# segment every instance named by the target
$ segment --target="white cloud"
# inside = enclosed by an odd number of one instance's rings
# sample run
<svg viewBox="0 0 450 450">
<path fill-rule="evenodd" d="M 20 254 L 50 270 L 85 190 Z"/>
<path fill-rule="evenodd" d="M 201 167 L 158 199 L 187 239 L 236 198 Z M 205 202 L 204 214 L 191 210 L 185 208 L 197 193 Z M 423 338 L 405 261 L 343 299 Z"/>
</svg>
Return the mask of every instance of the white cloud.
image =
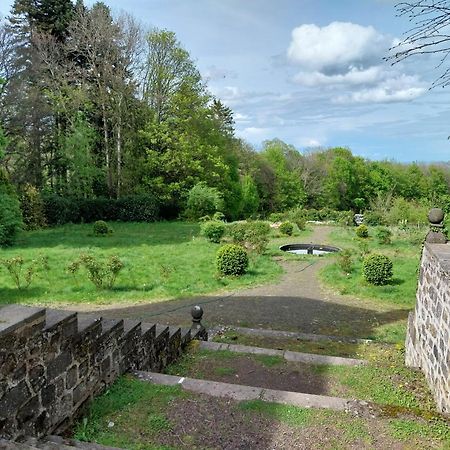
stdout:
<svg viewBox="0 0 450 450">
<path fill-rule="evenodd" d="M 237 78 L 237 74 L 234 72 L 230 70 L 213 65 L 208 67 L 206 71 L 203 74 L 203 78 L 207 80 L 208 81 L 213 81 L 220 80 L 228 78 L 232 78 L 233 79 Z"/>
<path fill-rule="evenodd" d="M 310 71 L 317 71 L 328 74 L 345 73 L 352 67 L 369 67 L 375 64 L 379 64 L 384 53 L 390 45 L 390 40 L 384 35 L 378 32 L 371 26 L 366 27 L 348 22 L 333 22 L 322 28 L 314 24 L 307 24 L 299 26 L 292 31 L 292 39 L 287 54 L 290 61 Z"/>
<path fill-rule="evenodd" d="M 364 70 L 361 70 L 351 66 L 350 70 L 346 73 L 342 74 L 327 75 L 319 71 L 307 72 L 300 72 L 294 77 L 294 81 L 305 86 L 314 86 L 332 84 L 348 84 L 352 85 L 365 84 L 371 84 L 381 79 L 386 73 L 379 67 L 374 66 Z"/>
<path fill-rule="evenodd" d="M 405 65 L 398 65 L 393 68 L 383 62 L 382 57 L 386 55 L 389 47 L 399 42 L 397 40 L 378 32 L 375 28 L 346 22 L 334 22 L 322 28 L 314 24 L 302 25 L 293 30 L 291 42 L 287 52 L 290 61 L 302 69 L 292 78 L 295 83 L 308 87 L 332 86 L 336 89 L 324 91 L 329 95 L 331 91 L 333 103 L 347 104 L 352 103 L 386 103 L 410 101 L 422 95 L 425 91 L 424 83 L 416 76 L 412 76 L 402 72 L 406 70 Z"/>
<path fill-rule="evenodd" d="M 374 87 L 365 89 L 348 94 L 336 97 L 333 101 L 336 103 L 346 104 L 347 103 L 382 103 L 405 102 L 410 101 L 422 95 L 426 90 L 425 83 L 421 82 L 417 76 L 410 76 L 402 74 L 404 75 L 388 79 Z"/>
</svg>

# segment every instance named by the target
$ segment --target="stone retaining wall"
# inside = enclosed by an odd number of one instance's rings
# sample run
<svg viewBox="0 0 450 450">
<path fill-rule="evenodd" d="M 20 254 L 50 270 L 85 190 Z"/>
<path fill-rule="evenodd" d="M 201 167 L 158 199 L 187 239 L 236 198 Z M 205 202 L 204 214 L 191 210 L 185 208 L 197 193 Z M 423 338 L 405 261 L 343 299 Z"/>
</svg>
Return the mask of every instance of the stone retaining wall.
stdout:
<svg viewBox="0 0 450 450">
<path fill-rule="evenodd" d="M 436 401 L 438 410 L 444 413 L 450 412 L 450 322 L 450 244 L 430 244 L 426 243 L 424 248 L 420 268 L 415 310 L 409 316 L 406 344 L 406 354 L 405 361 L 408 366 L 419 368 L 423 371 Z"/>
<path fill-rule="evenodd" d="M 40 436 L 64 431 L 91 398 L 99 394 L 119 376 L 130 370 L 143 370 L 160 371 L 169 363 L 179 356 L 183 348 L 193 339 L 207 339 L 204 328 L 183 329 L 125 320 L 105 320 L 63 311 L 49 310 L 12 305 L 0 308 L 0 437 L 13 440 L 26 436 Z"/>
</svg>

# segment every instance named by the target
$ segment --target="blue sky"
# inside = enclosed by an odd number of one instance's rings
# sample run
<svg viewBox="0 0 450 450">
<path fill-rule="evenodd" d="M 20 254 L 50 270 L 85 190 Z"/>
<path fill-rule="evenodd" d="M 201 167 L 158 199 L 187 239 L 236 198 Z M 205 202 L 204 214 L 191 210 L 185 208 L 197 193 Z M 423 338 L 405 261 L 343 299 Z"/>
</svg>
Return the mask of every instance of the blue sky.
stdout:
<svg viewBox="0 0 450 450">
<path fill-rule="evenodd" d="M 125 9 L 140 19 L 145 25 L 173 30 L 192 57 L 208 82 L 209 89 L 234 110 L 237 134 L 258 147 L 263 140 L 277 137 L 303 150 L 313 147 L 347 146 L 356 154 L 372 159 L 394 159 L 400 161 L 446 161 L 450 159 L 449 123 L 450 89 L 428 89 L 439 73 L 432 58 L 418 58 L 393 67 L 382 60 L 389 48 L 411 26 L 406 19 L 397 17 L 394 9 L 395 1 L 386 0 L 201 0 L 105 0 L 115 13 Z M 12 0 L 0 0 L 0 13 L 8 13 Z"/>
</svg>

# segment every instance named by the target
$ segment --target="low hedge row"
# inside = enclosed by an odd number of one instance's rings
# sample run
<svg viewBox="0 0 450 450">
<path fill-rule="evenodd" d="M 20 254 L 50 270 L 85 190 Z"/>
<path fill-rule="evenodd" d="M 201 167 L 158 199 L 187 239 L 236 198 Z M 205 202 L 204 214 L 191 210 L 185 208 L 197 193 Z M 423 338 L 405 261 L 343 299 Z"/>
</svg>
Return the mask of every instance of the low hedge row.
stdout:
<svg viewBox="0 0 450 450">
<path fill-rule="evenodd" d="M 160 210 L 158 202 L 154 196 L 150 195 L 142 195 L 125 197 L 118 199 L 99 198 L 93 199 L 83 199 L 69 198 L 52 194 L 48 195 L 43 195 L 44 209 L 47 225 L 61 225 L 67 223 L 91 223 L 98 220 L 111 221 L 137 222 L 140 221 L 152 222 L 160 219 Z"/>
</svg>

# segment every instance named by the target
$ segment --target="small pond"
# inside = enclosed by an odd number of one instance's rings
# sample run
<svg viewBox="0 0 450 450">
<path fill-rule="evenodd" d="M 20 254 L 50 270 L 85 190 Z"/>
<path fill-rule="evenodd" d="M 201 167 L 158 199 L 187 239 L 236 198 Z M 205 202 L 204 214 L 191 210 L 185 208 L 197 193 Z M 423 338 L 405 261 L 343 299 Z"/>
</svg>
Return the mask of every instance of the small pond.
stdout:
<svg viewBox="0 0 450 450">
<path fill-rule="evenodd" d="M 280 250 L 296 254 L 303 254 L 316 255 L 320 256 L 326 254 L 338 252 L 340 251 L 340 248 L 331 246 L 316 244 L 287 244 L 280 247 Z"/>
</svg>

